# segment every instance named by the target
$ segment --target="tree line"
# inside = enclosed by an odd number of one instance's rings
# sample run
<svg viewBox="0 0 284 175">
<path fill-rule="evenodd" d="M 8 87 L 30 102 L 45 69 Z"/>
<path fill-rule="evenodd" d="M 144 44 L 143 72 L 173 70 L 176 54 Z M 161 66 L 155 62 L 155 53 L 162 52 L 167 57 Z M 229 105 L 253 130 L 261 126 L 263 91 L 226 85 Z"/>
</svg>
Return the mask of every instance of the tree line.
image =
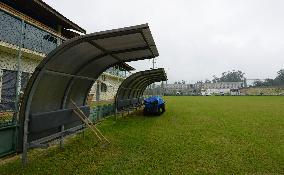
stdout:
<svg viewBox="0 0 284 175">
<path fill-rule="evenodd" d="M 210 80 L 206 79 L 204 82 L 200 81 L 196 82 L 199 83 L 209 83 L 228 82 L 244 82 L 244 86 L 246 87 L 246 79 L 245 74 L 243 71 L 239 70 L 233 70 L 231 71 L 227 71 L 222 73 L 220 77 L 218 77 L 215 75 L 214 75 L 212 80 Z M 266 86 L 284 86 L 284 69 L 282 69 L 277 72 L 277 75 L 274 79 L 270 78 L 266 78 L 265 80 L 256 80 L 253 82 L 253 86 L 259 87 Z M 181 81 L 174 82 L 174 84 L 185 84 L 187 83 L 183 80 Z"/>
<path fill-rule="evenodd" d="M 246 86 L 246 80 L 245 73 L 240 70 L 233 70 L 231 71 L 223 72 L 220 77 L 218 77 L 215 75 L 214 75 L 212 80 L 211 80 L 206 79 L 204 83 L 208 83 L 227 82 L 244 82 L 244 86 Z M 283 86 L 284 84 L 284 69 L 282 69 L 277 72 L 277 76 L 273 79 L 274 78 L 267 78 L 263 80 L 256 80 L 253 82 L 253 86 L 259 87 L 264 86 Z M 201 82 L 200 80 L 199 83 Z"/>
<path fill-rule="evenodd" d="M 260 87 L 263 86 L 283 86 L 284 84 L 284 69 L 282 69 L 277 72 L 277 76 L 274 79 L 268 78 L 263 81 L 259 80 L 254 81 L 254 86 Z"/>
</svg>

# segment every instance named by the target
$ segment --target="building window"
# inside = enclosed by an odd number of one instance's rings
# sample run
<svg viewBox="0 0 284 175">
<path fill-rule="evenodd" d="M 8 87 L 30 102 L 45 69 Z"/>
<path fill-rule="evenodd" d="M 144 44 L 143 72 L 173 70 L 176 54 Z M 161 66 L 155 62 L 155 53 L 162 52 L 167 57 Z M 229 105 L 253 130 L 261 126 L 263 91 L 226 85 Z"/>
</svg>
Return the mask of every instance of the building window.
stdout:
<svg viewBox="0 0 284 175">
<path fill-rule="evenodd" d="M 5 70 L 3 70 L 2 78 L 1 91 L 1 96 L 0 111 L 14 110 L 15 109 L 16 91 L 17 88 L 16 87 L 17 71 Z M 23 93 L 26 86 L 30 76 L 30 74 L 25 72 L 22 72 L 21 75 L 21 90 Z"/>
<path fill-rule="evenodd" d="M 107 92 L 107 85 L 105 83 L 101 83 L 101 92 Z"/>
<path fill-rule="evenodd" d="M 106 76 L 105 75 L 101 75 L 101 79 L 102 81 L 106 81 Z"/>
</svg>

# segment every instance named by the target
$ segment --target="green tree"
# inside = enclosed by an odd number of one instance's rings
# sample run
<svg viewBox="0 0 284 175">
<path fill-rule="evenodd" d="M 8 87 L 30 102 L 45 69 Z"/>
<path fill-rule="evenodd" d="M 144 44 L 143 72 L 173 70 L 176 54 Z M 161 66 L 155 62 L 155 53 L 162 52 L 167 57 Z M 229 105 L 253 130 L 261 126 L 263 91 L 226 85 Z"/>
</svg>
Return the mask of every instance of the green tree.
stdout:
<svg viewBox="0 0 284 175">
<path fill-rule="evenodd" d="M 264 82 L 260 80 L 257 80 L 253 82 L 253 85 L 257 87 L 260 87 L 265 85 L 265 83 Z"/>
<path fill-rule="evenodd" d="M 268 78 L 266 79 L 265 79 L 264 83 L 263 81 L 264 86 L 273 86 L 274 84 L 274 80 L 269 78 Z"/>
<path fill-rule="evenodd" d="M 211 81 L 207 79 L 206 78 L 205 83 L 211 83 Z"/>
<path fill-rule="evenodd" d="M 215 83 L 220 82 L 220 78 L 219 78 L 215 75 L 214 74 L 212 82 Z"/>
<path fill-rule="evenodd" d="M 274 80 L 275 85 L 284 85 L 284 69 L 282 69 L 278 71 L 277 74 L 276 78 Z"/>
<path fill-rule="evenodd" d="M 233 70 L 231 71 L 223 72 L 220 78 L 218 78 L 218 77 L 214 75 L 213 78 L 213 80 L 211 81 L 216 82 L 239 82 L 244 81 L 244 74 L 246 74 L 239 70 L 235 71 L 237 70 Z"/>
</svg>

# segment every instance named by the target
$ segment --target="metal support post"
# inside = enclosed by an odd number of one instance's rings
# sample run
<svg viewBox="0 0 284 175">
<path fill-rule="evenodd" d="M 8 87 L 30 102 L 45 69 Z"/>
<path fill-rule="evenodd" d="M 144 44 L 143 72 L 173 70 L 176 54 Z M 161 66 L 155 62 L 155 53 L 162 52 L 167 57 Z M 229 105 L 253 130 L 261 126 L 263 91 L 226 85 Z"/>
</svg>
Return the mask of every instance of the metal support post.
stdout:
<svg viewBox="0 0 284 175">
<path fill-rule="evenodd" d="M 21 68 L 21 61 L 22 53 L 23 41 L 25 33 L 24 28 L 25 23 L 23 19 L 21 22 L 21 26 L 20 41 L 18 53 L 17 62 L 17 70 L 16 87 L 16 92 L 15 107 L 15 111 L 13 119 L 13 122 L 17 125 L 19 112 L 20 95 L 21 87 L 21 73 L 22 75 Z M 24 151 L 22 156 L 22 164 L 25 166 L 27 163 L 27 153 L 28 152 Z M 18 130 L 18 128 L 16 127 L 15 133 L 16 135 L 17 136 Z M 15 137 L 15 143 L 17 143 L 17 141 L 18 137 L 17 137 Z M 28 145 L 24 145 L 24 149 L 26 150 L 26 146 Z"/>
<path fill-rule="evenodd" d="M 100 99 L 100 82 L 97 81 L 96 94 L 96 102 L 99 103 Z"/>
<path fill-rule="evenodd" d="M 20 90 L 21 92 L 21 73 L 22 75 L 21 66 L 22 49 L 23 45 L 23 38 L 25 34 L 23 33 L 25 33 L 24 28 L 24 20 L 22 20 L 21 25 L 21 30 L 20 41 L 18 53 L 17 62 L 17 69 L 16 86 L 16 90 L 15 107 L 15 113 L 18 114 L 19 110 Z M 14 119 L 16 123 L 16 118 L 14 116 Z M 15 116 L 17 116 L 16 114 Z"/>
</svg>

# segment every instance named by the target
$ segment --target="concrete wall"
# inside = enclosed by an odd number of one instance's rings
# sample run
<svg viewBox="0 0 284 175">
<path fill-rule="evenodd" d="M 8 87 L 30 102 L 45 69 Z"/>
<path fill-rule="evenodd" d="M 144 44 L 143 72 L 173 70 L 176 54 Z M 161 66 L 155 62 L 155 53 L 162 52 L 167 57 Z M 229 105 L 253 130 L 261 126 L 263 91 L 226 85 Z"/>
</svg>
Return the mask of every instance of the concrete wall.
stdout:
<svg viewBox="0 0 284 175">
<path fill-rule="evenodd" d="M 284 87 L 247 87 L 249 88 L 245 88 L 241 89 L 241 94 L 244 95 L 284 95 Z"/>
<path fill-rule="evenodd" d="M 103 73 L 99 78 L 94 84 L 89 94 L 93 96 L 92 101 L 96 101 L 97 97 L 97 92 L 100 92 L 99 93 L 99 100 L 102 101 L 109 101 L 114 100 L 116 93 L 120 85 L 124 79 L 124 78 L 117 77 L 109 74 L 107 73 Z M 106 92 L 102 92 L 101 89 L 101 83 L 104 83 L 106 86 L 107 87 Z M 98 91 L 97 91 L 97 87 L 99 87 Z"/>
<path fill-rule="evenodd" d="M 2 47 L 0 47 L 0 103 L 2 100 L 1 95 L 2 95 L 3 71 L 3 70 L 7 70 L 16 71 L 17 69 L 17 62 L 18 54 L 16 50 L 9 50 L 5 49 Z M 39 63 L 40 61 L 41 60 L 31 59 L 23 55 L 21 61 L 21 68 L 22 72 L 30 73 L 31 74 Z"/>
<path fill-rule="evenodd" d="M 1 49 L 0 51 L 0 69 L 3 70 L 3 69 L 10 70 L 17 70 L 17 53 L 13 53 L 3 52 Z M 39 64 L 40 60 L 30 59 L 26 57 L 23 57 L 21 61 L 21 68 L 23 72 L 32 73 L 38 64 Z"/>
<path fill-rule="evenodd" d="M 210 95 L 217 94 L 219 95 L 223 94 L 230 93 L 230 89 L 206 89 L 201 91 L 202 95 Z"/>
<path fill-rule="evenodd" d="M 240 95 L 240 91 L 239 90 L 235 90 L 234 88 L 234 90 L 226 88 L 221 88 L 223 89 L 203 89 L 201 92 L 201 93 L 203 96 L 208 95 Z"/>
</svg>

